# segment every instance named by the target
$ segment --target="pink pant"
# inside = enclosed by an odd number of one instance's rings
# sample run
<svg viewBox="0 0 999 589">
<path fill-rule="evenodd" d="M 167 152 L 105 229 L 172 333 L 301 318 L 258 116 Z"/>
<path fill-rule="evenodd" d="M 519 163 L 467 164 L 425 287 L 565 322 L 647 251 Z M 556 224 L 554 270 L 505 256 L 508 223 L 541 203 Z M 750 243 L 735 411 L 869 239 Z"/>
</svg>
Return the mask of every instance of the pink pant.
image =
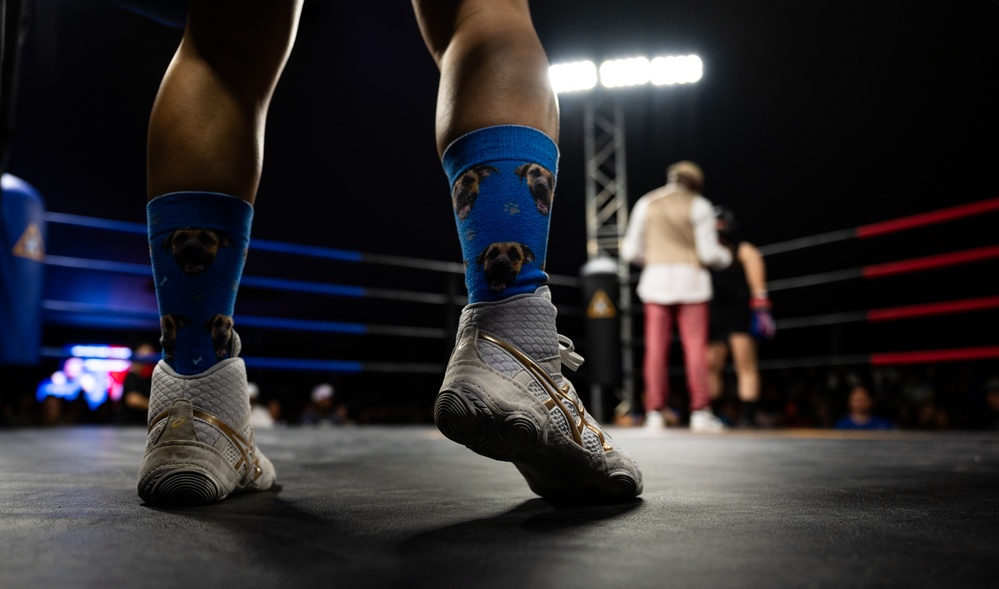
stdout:
<svg viewBox="0 0 999 589">
<path fill-rule="evenodd" d="M 707 362 L 709 304 L 700 303 L 664 305 L 649 303 L 644 304 L 645 326 L 645 349 L 643 373 L 645 382 L 644 406 L 647 411 L 659 410 L 667 405 L 669 377 L 669 354 L 675 318 L 684 354 L 687 382 L 690 394 L 690 407 L 692 411 L 704 408 L 710 403 L 710 397 Z"/>
</svg>

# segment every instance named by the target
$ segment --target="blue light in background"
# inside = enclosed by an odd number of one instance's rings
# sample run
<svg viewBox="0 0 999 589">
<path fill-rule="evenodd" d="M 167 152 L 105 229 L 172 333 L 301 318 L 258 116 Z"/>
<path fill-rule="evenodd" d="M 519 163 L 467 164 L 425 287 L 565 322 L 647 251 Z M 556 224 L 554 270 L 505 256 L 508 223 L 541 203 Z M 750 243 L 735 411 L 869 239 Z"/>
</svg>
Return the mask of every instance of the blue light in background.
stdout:
<svg viewBox="0 0 999 589">
<path fill-rule="evenodd" d="M 89 407 L 93 411 L 109 399 L 116 401 L 122 397 L 124 379 L 131 365 L 132 352 L 128 347 L 101 345 L 73 345 L 66 348 L 68 357 L 63 363 L 62 369 L 40 383 L 36 392 L 36 399 L 41 403 L 48 395 L 74 402 L 82 393 Z"/>
</svg>

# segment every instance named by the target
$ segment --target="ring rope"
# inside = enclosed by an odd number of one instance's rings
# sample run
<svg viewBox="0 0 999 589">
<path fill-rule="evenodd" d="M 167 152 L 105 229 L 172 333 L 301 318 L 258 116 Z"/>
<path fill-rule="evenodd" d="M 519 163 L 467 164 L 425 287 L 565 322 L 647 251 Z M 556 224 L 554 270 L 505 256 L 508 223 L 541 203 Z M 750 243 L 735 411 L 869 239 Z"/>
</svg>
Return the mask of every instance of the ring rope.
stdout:
<svg viewBox="0 0 999 589">
<path fill-rule="evenodd" d="M 787 252 L 850 239 L 864 239 L 917 228 L 990 212 L 999 211 L 999 197 L 990 199 L 885 221 L 790 240 L 759 247 L 759 251 L 764 256 Z"/>
<path fill-rule="evenodd" d="M 976 262 L 999 257 L 999 245 L 992 245 L 972 249 L 871 265 L 855 268 L 777 280 L 767 282 L 767 292 L 772 292 L 858 278 L 868 279 L 936 269 L 944 267 Z"/>
</svg>

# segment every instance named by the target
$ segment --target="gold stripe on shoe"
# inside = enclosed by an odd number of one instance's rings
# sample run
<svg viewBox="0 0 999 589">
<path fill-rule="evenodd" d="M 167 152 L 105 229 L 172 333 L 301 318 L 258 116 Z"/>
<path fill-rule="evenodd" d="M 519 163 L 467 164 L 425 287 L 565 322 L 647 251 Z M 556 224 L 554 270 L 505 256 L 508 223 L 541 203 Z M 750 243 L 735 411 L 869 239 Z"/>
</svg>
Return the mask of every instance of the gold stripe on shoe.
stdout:
<svg viewBox="0 0 999 589">
<path fill-rule="evenodd" d="M 219 429 L 228 439 L 240 454 L 240 459 L 233 467 L 238 473 L 242 468 L 244 464 L 249 464 L 253 468 L 247 468 L 240 483 L 244 487 L 254 482 L 262 473 L 262 469 L 259 465 L 259 459 L 254 451 L 255 443 L 251 435 L 251 439 L 247 440 L 237 431 L 227 423 L 213 415 L 197 408 L 193 408 L 193 416 Z M 148 426 L 147 431 L 151 431 L 159 422 L 167 418 L 172 409 L 166 409 L 152 419 Z M 165 427 L 178 427 L 181 423 L 170 423 Z"/>
<path fill-rule="evenodd" d="M 582 428 L 588 429 L 597 436 L 605 453 L 614 449 L 604 436 L 602 431 L 587 420 L 588 415 L 581 401 L 572 398 L 569 393 L 571 389 L 567 380 L 563 379 L 563 384 L 560 388 L 550 374 L 542 368 L 531 358 L 509 343 L 492 335 L 479 331 L 478 337 L 500 347 L 516 359 L 535 379 L 545 390 L 551 398 L 543 403 L 549 411 L 556 406 L 563 415 L 570 428 L 573 441 L 582 448 Z M 566 407 L 566 403 L 570 404 L 576 409 L 580 422 L 578 427 L 572 415 Z"/>
</svg>

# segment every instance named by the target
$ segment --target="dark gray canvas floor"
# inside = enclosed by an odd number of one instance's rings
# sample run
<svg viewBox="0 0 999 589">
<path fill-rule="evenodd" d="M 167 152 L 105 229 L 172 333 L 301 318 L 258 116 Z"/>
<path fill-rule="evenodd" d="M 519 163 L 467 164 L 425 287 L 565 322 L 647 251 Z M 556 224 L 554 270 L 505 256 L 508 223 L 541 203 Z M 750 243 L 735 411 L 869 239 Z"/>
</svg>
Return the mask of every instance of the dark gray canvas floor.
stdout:
<svg viewBox="0 0 999 589">
<path fill-rule="evenodd" d="M 679 430 L 652 433 L 636 429 L 610 429 L 614 438 L 640 461 L 646 478 L 641 500 L 620 506 L 556 508 L 532 495 L 511 465 L 484 459 L 441 437 L 433 426 L 262 430 L 257 441 L 278 468 L 280 490 L 236 497 L 210 507 L 168 510 L 144 506 L 134 491 L 135 475 L 144 440 L 143 430 L 113 427 L 0 430 L 0 584 L 1 588 L 96 587 L 117 589 L 175 587 L 630 587 L 999 587 L 999 435 L 976 433 L 844 435 L 826 431 L 799 430 L 698 435 Z"/>
</svg>

